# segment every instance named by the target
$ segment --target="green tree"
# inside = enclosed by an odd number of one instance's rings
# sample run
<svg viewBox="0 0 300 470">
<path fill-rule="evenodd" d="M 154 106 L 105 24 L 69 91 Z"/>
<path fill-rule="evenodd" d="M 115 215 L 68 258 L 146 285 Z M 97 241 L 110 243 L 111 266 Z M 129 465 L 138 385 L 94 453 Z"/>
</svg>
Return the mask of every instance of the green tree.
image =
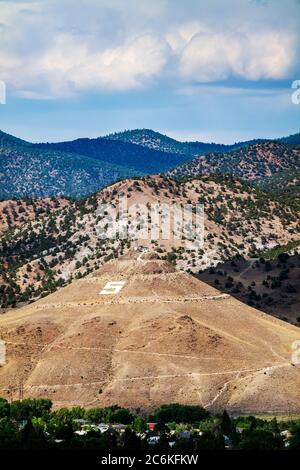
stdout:
<svg viewBox="0 0 300 470">
<path fill-rule="evenodd" d="M 38 426 L 34 426 L 31 419 L 28 419 L 27 422 L 24 427 L 20 432 L 21 443 L 22 447 L 24 447 L 28 449 L 35 449 L 42 448 L 46 446 L 46 439 L 42 428 Z"/>
<path fill-rule="evenodd" d="M 224 410 L 221 419 L 221 424 L 220 422 L 221 428 L 222 433 L 228 436 L 229 435 L 234 431 L 234 426 L 232 421 L 229 415 L 226 410 Z"/>
<path fill-rule="evenodd" d="M 33 417 L 45 417 L 49 416 L 50 411 L 52 407 L 52 402 L 48 399 L 26 399 L 21 401 L 13 401 L 10 406 L 10 411 L 11 417 L 17 420 L 17 421 L 26 420 Z"/>
<path fill-rule="evenodd" d="M 259 429 L 251 430 L 249 429 L 244 431 L 241 442 L 238 447 L 239 449 L 248 450 L 278 450 L 283 448 L 283 441 L 280 435 L 275 435 L 270 431 Z"/>
<path fill-rule="evenodd" d="M 181 423 L 195 423 L 199 421 L 203 420 L 209 417 L 209 412 L 200 406 L 190 405 L 181 405 L 176 403 L 174 404 L 169 404 L 163 405 L 154 412 L 154 421 L 162 421 L 166 423 L 170 422 Z"/>
<path fill-rule="evenodd" d="M 134 417 L 132 413 L 128 409 L 124 408 L 120 408 L 119 406 L 115 405 L 114 406 L 104 409 L 104 413 L 105 421 L 109 423 L 114 423 L 129 424 L 133 422 Z"/>
<path fill-rule="evenodd" d="M 299 422 L 295 424 L 292 425 L 290 430 L 292 434 L 292 435 L 289 440 L 289 448 L 293 450 L 300 450 L 300 419 Z"/>
<path fill-rule="evenodd" d="M 0 449 L 6 449 L 17 448 L 19 444 L 19 436 L 18 431 L 14 424 L 10 421 L 8 417 L 5 417 L 0 419 Z"/>
<path fill-rule="evenodd" d="M 147 426 L 146 420 L 140 416 L 137 416 L 134 420 L 132 426 L 134 431 L 138 433 L 143 433 L 143 432 L 147 431 L 148 427 Z"/>
<path fill-rule="evenodd" d="M 104 417 L 103 409 L 101 408 L 93 408 L 85 411 L 85 417 L 89 422 L 94 423 L 101 423 L 99 422 L 103 421 Z"/>
<path fill-rule="evenodd" d="M 222 434 L 218 433 L 206 432 L 198 439 L 197 438 L 196 447 L 197 451 L 200 450 L 223 450 L 224 448 L 224 440 Z"/>
<path fill-rule="evenodd" d="M 5 417 L 9 417 L 10 413 L 10 406 L 7 400 L 0 398 L 0 419 Z"/>
</svg>

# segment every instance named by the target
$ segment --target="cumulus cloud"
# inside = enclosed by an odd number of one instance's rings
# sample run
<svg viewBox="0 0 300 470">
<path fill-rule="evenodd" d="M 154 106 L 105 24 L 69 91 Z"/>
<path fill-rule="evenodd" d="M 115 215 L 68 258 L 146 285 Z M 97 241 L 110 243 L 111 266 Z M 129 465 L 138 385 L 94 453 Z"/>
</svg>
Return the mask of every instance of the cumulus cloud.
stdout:
<svg viewBox="0 0 300 470">
<path fill-rule="evenodd" d="M 193 77 L 195 81 L 208 81 L 223 80 L 232 76 L 245 78 L 249 80 L 270 79 L 280 79 L 286 77 L 290 71 L 294 63 L 295 56 L 296 42 L 291 34 L 280 34 L 275 31 L 270 32 L 250 33 L 238 32 L 218 32 L 210 31 L 195 34 L 182 50 L 179 59 L 179 73 L 185 77 Z"/>
<path fill-rule="evenodd" d="M 189 83 L 209 82 L 233 78 L 241 78 L 246 80 L 279 79 L 288 77 L 296 70 L 299 36 L 297 20 L 287 21 L 288 13 L 292 18 L 296 7 L 293 0 L 286 0 L 285 8 L 276 0 L 271 9 L 268 3 L 263 5 L 265 15 L 261 22 L 261 2 L 228 0 L 226 14 L 215 6 L 221 4 L 214 0 L 206 4 L 192 0 L 183 9 L 183 3 L 176 0 L 154 0 L 153 5 L 143 1 L 80 0 L 75 3 L 68 0 L 19 1 L 0 1 L 1 30 L 0 61 L 0 78 L 6 81 L 9 89 L 27 98 L 60 98 L 91 90 L 103 92 L 121 92 L 149 86 L 160 80 L 166 81 L 175 88 Z M 282 21 L 278 23 L 278 16 L 282 15 Z"/>
<path fill-rule="evenodd" d="M 79 64 L 69 70 L 69 80 L 74 83 L 77 89 L 95 88 L 102 87 L 109 90 L 127 90 L 141 87 L 147 82 L 160 73 L 166 62 L 169 50 L 167 42 L 155 34 L 145 34 L 114 48 L 108 48 L 101 52 L 86 56 Z"/>
<path fill-rule="evenodd" d="M 165 63 L 169 48 L 167 42 L 153 34 L 145 34 L 118 46 L 98 51 L 90 51 L 87 45 L 76 37 L 64 33 L 57 35 L 50 47 L 44 51 L 37 57 L 32 58 L 28 61 L 14 62 L 15 69 L 20 71 L 9 80 L 23 97 L 40 98 L 45 92 L 45 98 L 69 96 L 81 91 L 90 90 L 122 91 L 140 88 L 148 83 L 160 73 Z M 32 89 L 36 89 L 35 93 L 27 93 Z"/>
</svg>

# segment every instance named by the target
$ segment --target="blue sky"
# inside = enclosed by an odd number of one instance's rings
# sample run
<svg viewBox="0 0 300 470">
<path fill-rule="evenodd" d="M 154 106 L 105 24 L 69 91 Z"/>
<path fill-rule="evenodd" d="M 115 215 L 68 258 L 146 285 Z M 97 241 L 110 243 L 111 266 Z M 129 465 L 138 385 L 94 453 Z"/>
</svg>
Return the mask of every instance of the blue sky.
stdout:
<svg viewBox="0 0 300 470">
<path fill-rule="evenodd" d="M 7 100 L 5 105 L 0 105 L 0 129 L 31 141 L 56 141 L 86 136 L 94 137 L 114 131 L 133 128 L 152 128 L 181 140 L 199 140 L 229 143 L 256 137 L 276 137 L 300 131 L 300 106 L 291 102 L 291 83 L 300 78 L 300 2 L 296 0 L 184 0 L 60 0 L 0 1 L 0 79 L 7 84 Z"/>
</svg>

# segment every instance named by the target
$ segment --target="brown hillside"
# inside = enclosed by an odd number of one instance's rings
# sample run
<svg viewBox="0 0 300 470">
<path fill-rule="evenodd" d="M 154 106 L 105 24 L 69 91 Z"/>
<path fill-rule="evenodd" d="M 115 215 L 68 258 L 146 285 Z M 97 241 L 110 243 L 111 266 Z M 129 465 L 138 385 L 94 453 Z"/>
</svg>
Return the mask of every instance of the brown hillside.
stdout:
<svg viewBox="0 0 300 470">
<path fill-rule="evenodd" d="M 24 390 L 24 397 L 50 397 L 56 407 L 73 405 L 98 406 L 117 404 L 123 406 L 149 408 L 160 404 L 173 402 L 199 404 L 213 410 L 227 409 L 237 413 L 277 413 L 300 412 L 300 368 L 291 364 L 291 345 L 299 336 L 299 329 L 262 313 L 215 289 L 187 274 L 176 270 L 164 260 L 151 256 L 132 253 L 108 263 L 95 273 L 68 286 L 33 304 L 0 316 L 0 335 L 7 345 L 7 363 L 0 368 L 0 387 L 2 396 L 18 398 L 20 384 Z M 108 282 L 123 282 L 120 293 L 100 294 Z"/>
</svg>

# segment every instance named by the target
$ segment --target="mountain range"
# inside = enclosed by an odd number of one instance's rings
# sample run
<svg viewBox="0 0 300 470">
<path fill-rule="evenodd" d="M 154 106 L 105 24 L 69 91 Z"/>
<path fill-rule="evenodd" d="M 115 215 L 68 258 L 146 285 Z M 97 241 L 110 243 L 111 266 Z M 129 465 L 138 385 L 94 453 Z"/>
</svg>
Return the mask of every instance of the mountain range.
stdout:
<svg viewBox="0 0 300 470">
<path fill-rule="evenodd" d="M 148 129 L 136 129 L 93 139 L 83 138 L 67 142 L 34 144 L 17 138 L 0 131 L 0 199 L 35 197 L 64 196 L 78 198 L 94 192 L 123 178 L 168 172 L 175 168 L 171 175 L 182 176 L 201 174 L 210 174 L 215 172 L 228 173 L 248 179 L 250 173 L 259 176 L 270 177 L 281 171 L 298 168 L 297 156 L 299 151 L 296 146 L 300 143 L 300 133 L 280 139 L 272 144 L 265 140 L 257 140 L 227 145 L 197 142 L 181 142 Z M 265 164 L 271 144 L 276 150 L 276 159 Z M 252 162 L 253 152 L 256 156 Z"/>
<path fill-rule="evenodd" d="M 228 152 L 254 144 L 266 142 L 271 139 L 254 139 L 246 141 L 237 142 L 233 144 L 228 144 L 206 143 L 198 141 L 188 142 L 182 142 L 150 129 L 136 129 L 120 132 L 116 132 L 104 137 L 111 140 L 116 140 L 124 142 L 128 142 L 153 149 L 174 153 L 192 156 L 199 154 L 213 152 Z M 275 139 L 273 140 L 291 145 L 300 145 L 300 132 L 286 137 Z"/>
<path fill-rule="evenodd" d="M 237 148 L 244 147 L 252 143 L 257 143 L 265 141 L 261 139 L 235 143 L 231 145 L 212 143 L 206 143 L 197 141 L 191 142 L 181 142 L 155 131 L 148 129 L 135 129 L 133 130 L 128 130 L 121 132 L 112 133 L 105 137 L 107 139 L 130 143 L 145 147 L 150 149 L 164 151 L 162 152 L 184 155 L 191 158 L 196 155 L 211 152 L 227 152 Z"/>
</svg>

